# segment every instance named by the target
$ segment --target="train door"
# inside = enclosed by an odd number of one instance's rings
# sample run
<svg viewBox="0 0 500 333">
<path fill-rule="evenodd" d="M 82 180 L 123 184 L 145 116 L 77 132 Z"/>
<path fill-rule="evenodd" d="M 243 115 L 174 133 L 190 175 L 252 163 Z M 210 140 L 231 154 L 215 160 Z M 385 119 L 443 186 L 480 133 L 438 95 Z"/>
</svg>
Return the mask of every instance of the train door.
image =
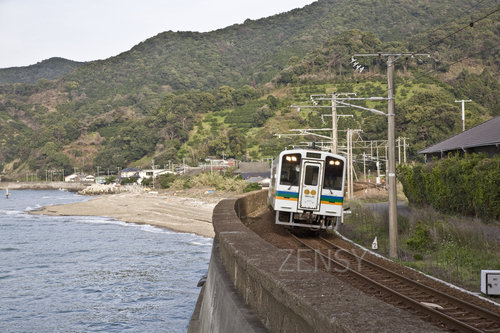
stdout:
<svg viewBox="0 0 500 333">
<path fill-rule="evenodd" d="M 323 178 L 323 161 L 303 160 L 302 167 L 301 166 L 302 174 L 300 187 L 299 200 L 299 208 L 309 210 L 319 210 L 320 201 L 321 193 L 321 181 Z"/>
</svg>

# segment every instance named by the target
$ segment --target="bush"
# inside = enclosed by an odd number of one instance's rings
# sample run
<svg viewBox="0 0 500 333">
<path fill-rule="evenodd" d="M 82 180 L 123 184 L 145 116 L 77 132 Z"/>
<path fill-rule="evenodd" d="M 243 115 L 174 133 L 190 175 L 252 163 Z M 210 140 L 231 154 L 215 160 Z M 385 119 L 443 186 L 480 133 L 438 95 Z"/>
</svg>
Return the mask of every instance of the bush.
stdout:
<svg viewBox="0 0 500 333">
<path fill-rule="evenodd" d="M 253 191 L 262 189 L 262 187 L 257 183 L 249 183 L 243 190 L 244 194 L 245 193 Z"/>
<path fill-rule="evenodd" d="M 127 177 L 129 178 L 125 178 L 121 179 L 120 184 L 122 185 L 133 184 L 137 182 L 137 178 L 133 177 Z"/>
<path fill-rule="evenodd" d="M 192 177 L 185 176 L 179 177 L 172 182 L 170 188 L 174 190 L 178 190 L 192 188 L 210 188 L 221 191 L 225 191 L 242 192 L 245 187 L 246 183 L 244 180 L 236 178 L 231 175 L 225 176 L 221 174 L 217 173 L 202 173 Z"/>
<path fill-rule="evenodd" d="M 484 155 L 472 154 L 463 156 L 455 155 L 427 165 L 402 166 L 398 167 L 398 176 L 403 186 L 403 190 L 410 203 L 416 206 L 431 206 L 441 212 L 461 214 L 467 216 L 476 216 L 487 220 L 500 218 L 500 155 L 488 159 Z"/>
<path fill-rule="evenodd" d="M 161 188 L 166 189 L 170 188 L 170 187 L 174 181 L 179 177 L 174 174 L 163 174 L 158 177 L 158 181 L 161 187 Z"/>
<path fill-rule="evenodd" d="M 425 225 L 422 221 L 418 221 L 412 234 L 406 241 L 406 244 L 410 250 L 417 252 L 422 253 L 428 252 L 431 248 L 432 241 L 429 229 L 429 227 Z"/>
</svg>

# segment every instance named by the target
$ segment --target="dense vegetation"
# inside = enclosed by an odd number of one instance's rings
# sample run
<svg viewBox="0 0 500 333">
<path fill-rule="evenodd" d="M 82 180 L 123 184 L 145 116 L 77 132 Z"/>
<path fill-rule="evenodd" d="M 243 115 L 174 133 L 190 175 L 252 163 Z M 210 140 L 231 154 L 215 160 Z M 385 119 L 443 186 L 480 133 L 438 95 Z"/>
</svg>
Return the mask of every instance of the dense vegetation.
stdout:
<svg viewBox="0 0 500 333">
<path fill-rule="evenodd" d="M 430 207 L 423 208 L 412 208 L 412 215 L 398 216 L 398 256 L 400 261 L 409 266 L 446 281 L 476 292 L 480 290 L 481 270 L 486 269 L 500 269 L 500 246 L 497 235 L 497 226 L 484 224 L 477 219 L 449 215 L 437 212 Z M 378 241 L 379 253 L 388 255 L 389 249 L 388 213 L 378 213 L 372 209 L 365 207 L 359 202 L 351 202 L 351 208 L 353 213 L 347 216 L 344 223 L 341 227 L 340 232 L 357 243 L 369 248 L 376 236 Z"/>
<path fill-rule="evenodd" d="M 462 156 L 452 156 L 434 163 L 400 166 L 398 178 L 403 185 L 405 195 L 411 204 L 422 207 L 431 206 L 442 212 L 482 218 L 486 220 L 498 220 L 500 216 L 500 155 L 492 158 L 485 158 L 485 156 L 473 154 Z"/>
<path fill-rule="evenodd" d="M 0 84 L 28 83 L 33 84 L 42 79 L 49 80 L 55 80 L 60 78 L 65 74 L 72 71 L 85 64 L 82 62 L 77 62 L 61 58 L 54 57 L 29 66 L 6 68 L 0 69 Z"/>
<path fill-rule="evenodd" d="M 500 44 L 500 16 L 492 1 L 485 1 L 471 8 L 465 1 L 443 1 L 431 4 L 427 1 L 356 2 L 320 0 L 305 8 L 207 33 L 181 32 L 164 32 L 115 57 L 86 64 L 54 81 L 40 80 L 33 84 L 0 85 L 0 170 L 12 176 L 29 173 L 44 174 L 45 170 L 63 169 L 68 173 L 76 168 L 90 172 L 97 168 L 114 170 L 128 166 L 160 165 L 183 161 L 195 164 L 209 156 L 228 156 L 243 159 L 258 159 L 274 156 L 286 145 L 301 142 L 303 138 L 279 138 L 274 135 L 293 128 L 328 127 L 317 114 L 289 108 L 291 104 L 310 103 L 309 94 L 336 92 L 356 92 L 360 96 L 386 96 L 385 59 L 374 57 L 360 60 L 366 68 L 362 74 L 355 72 L 350 63 L 352 53 L 383 51 L 420 51 L 432 54 L 431 58 L 399 59 L 397 65 L 397 134 L 408 137 L 411 159 L 416 157 L 419 150 L 461 130 L 460 112 L 454 99 L 471 98 L 475 102 L 467 104 L 467 128 L 500 113 L 499 81 L 500 51 L 496 46 Z M 386 137 L 385 118 L 362 111 L 350 110 L 354 117 L 340 120 L 339 129 L 361 128 L 365 139 L 382 139 Z M 384 103 L 365 102 L 359 104 L 385 110 Z M 469 21 L 482 17 L 479 21 L 469 28 Z"/>
</svg>

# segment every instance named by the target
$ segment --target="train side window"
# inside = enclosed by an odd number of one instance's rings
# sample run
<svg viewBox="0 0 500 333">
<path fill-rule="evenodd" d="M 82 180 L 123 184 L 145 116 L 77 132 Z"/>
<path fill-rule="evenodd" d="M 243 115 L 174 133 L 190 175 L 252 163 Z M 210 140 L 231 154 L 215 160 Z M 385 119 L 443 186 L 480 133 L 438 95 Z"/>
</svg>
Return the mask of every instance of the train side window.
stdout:
<svg viewBox="0 0 500 333">
<path fill-rule="evenodd" d="M 316 186 L 318 183 L 319 167 L 310 165 L 307 165 L 306 168 L 305 172 L 304 181 L 305 185 Z"/>
<path fill-rule="evenodd" d="M 282 159 L 281 171 L 280 178 L 280 184 L 294 186 L 298 186 L 299 180 L 300 169 L 300 165 L 301 155 L 284 155 Z"/>
<path fill-rule="evenodd" d="M 326 189 L 339 191 L 342 190 L 343 174 L 344 164 L 342 160 L 330 157 L 327 157 L 325 166 L 325 170 L 323 186 Z"/>
</svg>

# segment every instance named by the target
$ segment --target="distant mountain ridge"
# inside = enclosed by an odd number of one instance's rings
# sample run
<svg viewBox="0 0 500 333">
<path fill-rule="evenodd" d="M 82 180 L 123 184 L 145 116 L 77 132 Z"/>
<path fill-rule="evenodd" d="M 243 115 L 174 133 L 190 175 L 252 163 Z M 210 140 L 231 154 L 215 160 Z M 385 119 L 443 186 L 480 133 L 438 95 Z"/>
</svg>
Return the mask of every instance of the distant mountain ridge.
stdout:
<svg viewBox="0 0 500 333">
<path fill-rule="evenodd" d="M 472 7 L 466 0 L 443 0 L 439 2 L 424 0 L 361 0 L 354 2 L 343 0 L 319 0 L 303 8 L 209 32 L 163 32 L 140 43 L 128 51 L 107 59 L 84 63 L 55 80 L 39 80 L 34 84 L 0 84 L 0 172 L 8 173 L 53 169 L 71 171 L 74 167 L 89 168 L 96 166 L 111 168 L 151 164 L 153 158 L 159 165 L 188 158 L 192 164 L 208 156 L 250 156 L 254 159 L 275 154 L 284 145 L 273 134 L 312 124 L 313 128 L 323 125 L 308 115 L 290 110 L 289 105 L 309 102 L 309 94 L 346 91 L 366 96 L 385 96 L 385 62 L 374 57 L 361 60 L 366 69 L 361 75 L 352 69 L 350 62 L 353 53 L 425 51 L 433 55 L 428 60 L 401 58 L 398 62 L 398 130 L 407 136 L 415 149 L 423 149 L 427 143 L 434 143 L 455 130 L 455 118 L 460 119 L 453 100 L 465 98 L 474 100 L 467 107 L 467 121 L 474 124 L 500 114 L 500 88 L 499 71 L 500 9 L 491 5 L 498 0 L 485 0 Z M 342 126 L 364 129 L 367 139 L 380 139 L 386 126 L 383 118 L 364 115 L 360 120 L 342 120 Z M 17 73 L 20 77 L 37 72 L 35 65 Z M 53 61 L 61 67 L 69 61 L 57 58 Z M 470 19 L 486 18 L 470 27 Z"/>
<path fill-rule="evenodd" d="M 192 32 L 163 32 L 114 57 L 94 62 L 66 76 L 65 80 L 77 82 L 80 90 L 90 97 L 102 98 L 103 92 L 127 94 L 145 85 L 158 92 L 164 87 L 175 90 L 202 90 L 215 89 L 223 85 L 238 86 L 245 84 L 253 85 L 267 82 L 287 65 L 291 57 L 301 57 L 333 36 L 352 29 L 371 31 L 382 41 L 399 41 L 407 39 L 460 15 L 467 10 L 468 5 L 465 1 L 445 0 L 436 3 L 425 0 L 405 1 L 394 0 L 390 1 L 359 0 L 355 2 L 344 0 L 319 0 L 305 7 L 258 20 L 247 20 L 242 24 L 235 24 L 226 28 L 204 33 Z"/>
<path fill-rule="evenodd" d="M 55 80 L 87 63 L 85 62 L 78 62 L 58 57 L 53 57 L 39 62 L 33 65 L 17 67 L 1 68 L 0 71 L 0 84 L 5 84 L 24 83 L 33 84 L 42 79 L 51 80 Z"/>
</svg>

